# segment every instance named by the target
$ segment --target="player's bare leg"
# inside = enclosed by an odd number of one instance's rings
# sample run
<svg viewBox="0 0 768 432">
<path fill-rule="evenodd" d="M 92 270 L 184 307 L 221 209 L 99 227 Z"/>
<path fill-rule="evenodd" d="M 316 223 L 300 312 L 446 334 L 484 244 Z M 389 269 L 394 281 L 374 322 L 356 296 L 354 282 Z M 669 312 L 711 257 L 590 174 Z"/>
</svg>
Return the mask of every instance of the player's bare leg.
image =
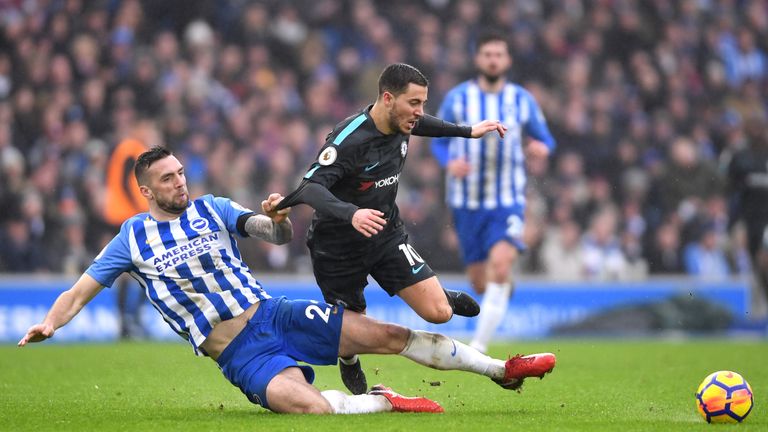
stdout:
<svg viewBox="0 0 768 432">
<path fill-rule="evenodd" d="M 485 352 L 492 337 L 506 313 L 513 288 L 510 276 L 512 267 L 518 256 L 518 251 L 513 245 L 505 241 L 499 241 L 491 248 L 485 268 L 488 282 L 485 287 L 485 292 L 482 302 L 481 313 L 478 319 L 475 334 L 470 345 L 481 352 Z"/>
<path fill-rule="evenodd" d="M 402 289 L 397 294 L 421 317 L 430 323 L 443 323 L 449 321 L 454 313 L 464 316 L 474 316 L 480 311 L 475 300 L 465 293 L 445 290 L 440 283 L 436 276 L 434 276 Z"/>
<path fill-rule="evenodd" d="M 302 372 L 296 366 L 284 370 L 272 379 L 266 389 L 270 409 L 279 413 L 314 414 L 358 414 L 394 411 L 403 412 L 425 412 L 438 413 L 443 411 L 439 404 L 428 399 L 419 397 L 407 397 L 400 395 L 388 388 L 378 385 L 370 394 L 350 396 L 336 390 L 328 390 L 321 392 L 306 381 Z"/>
<path fill-rule="evenodd" d="M 340 376 L 345 387 L 354 395 L 361 395 L 368 392 L 368 386 L 366 377 L 362 367 L 360 359 L 358 355 L 355 354 L 350 356 L 339 356 L 339 364 Z M 365 309 L 359 313 L 365 314 Z"/>
<path fill-rule="evenodd" d="M 469 264 L 466 268 L 467 277 L 473 290 L 478 294 L 484 294 L 486 289 L 487 275 L 487 270 L 486 261 Z"/>
<path fill-rule="evenodd" d="M 319 390 L 307 382 L 303 374 L 299 368 L 291 367 L 283 370 L 271 380 L 267 386 L 266 393 L 270 410 L 280 413 L 325 414 L 333 412 L 330 403 L 320 394 Z"/>
<path fill-rule="evenodd" d="M 398 354 L 430 368 L 442 370 L 461 370 L 487 376 L 507 389 L 518 389 L 524 378 L 533 376 L 542 377 L 555 367 L 555 356 L 549 353 L 513 357 L 506 361 L 492 358 L 467 345 L 443 335 L 429 332 L 412 330 L 395 324 L 381 322 L 369 317 L 350 311 L 345 311 L 339 350 L 339 356 L 349 356 L 355 354 Z"/>
</svg>

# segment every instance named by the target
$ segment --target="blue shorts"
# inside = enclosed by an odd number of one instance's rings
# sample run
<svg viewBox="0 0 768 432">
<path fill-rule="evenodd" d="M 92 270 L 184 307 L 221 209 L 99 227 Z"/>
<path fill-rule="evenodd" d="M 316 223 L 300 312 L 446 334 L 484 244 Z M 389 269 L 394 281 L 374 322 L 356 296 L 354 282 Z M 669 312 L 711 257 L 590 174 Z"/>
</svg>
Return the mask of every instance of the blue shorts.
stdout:
<svg viewBox="0 0 768 432">
<path fill-rule="evenodd" d="M 521 205 L 516 207 L 500 208 L 489 210 L 483 210 L 453 209 L 453 218 L 456 230 L 460 243 L 465 264 L 470 264 L 485 261 L 491 248 L 500 241 L 507 241 L 521 252 L 528 249 L 522 239 L 524 218 L 524 209 Z"/>
<path fill-rule="evenodd" d="M 217 362 L 226 378 L 233 384 L 240 388 L 250 401 L 269 409 L 266 393 L 267 385 L 275 376 L 288 367 L 300 367 L 308 383 L 314 382 L 314 372 L 311 367 L 305 365 L 299 366 L 297 361 L 318 365 L 334 365 L 337 361 L 343 315 L 343 307 L 307 300 L 289 300 L 284 297 L 262 300 L 258 309 L 242 331 L 235 337 L 218 358 Z"/>
</svg>

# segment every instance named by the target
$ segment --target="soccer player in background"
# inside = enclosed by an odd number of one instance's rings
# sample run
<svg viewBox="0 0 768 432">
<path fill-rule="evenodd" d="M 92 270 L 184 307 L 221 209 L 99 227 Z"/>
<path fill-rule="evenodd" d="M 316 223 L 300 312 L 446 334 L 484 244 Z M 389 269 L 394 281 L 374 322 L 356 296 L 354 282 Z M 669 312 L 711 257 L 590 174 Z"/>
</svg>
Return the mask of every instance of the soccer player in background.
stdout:
<svg viewBox="0 0 768 432">
<path fill-rule="evenodd" d="M 525 207 L 525 158 L 546 158 L 555 147 L 555 142 L 548 129 L 544 116 L 532 95 L 522 87 L 508 81 L 506 75 L 512 63 L 507 40 L 499 34 L 489 33 L 480 37 L 476 45 L 475 66 L 479 73 L 476 78 L 462 83 L 448 92 L 437 115 L 449 122 L 470 124 L 482 118 L 500 121 L 507 134 L 487 134 L 481 139 L 470 139 L 466 137 L 440 138 L 432 140 L 433 154 L 447 173 L 446 200 L 451 209 L 469 280 L 473 289 L 483 296 L 475 334 L 470 345 L 482 352 L 486 351 L 489 342 L 506 312 L 513 289 L 511 273 L 514 262 L 525 247 L 522 239 Z M 524 146 L 522 132 L 533 138 Z"/>
<path fill-rule="evenodd" d="M 315 278 L 327 303 L 343 305 L 347 309 L 365 314 L 366 304 L 363 292 L 370 274 L 390 296 L 399 295 L 421 318 L 433 323 L 446 323 L 453 315 L 476 316 L 480 308 L 472 297 L 463 292 L 444 290 L 431 268 L 409 243 L 395 200 L 400 176 L 406 160 L 410 135 L 437 137 L 441 136 L 480 137 L 489 133 L 504 135 L 505 129 L 498 121 L 477 121 L 471 126 L 459 126 L 425 114 L 424 109 L 428 91 L 428 80 L 419 70 L 407 64 L 392 64 L 383 69 L 378 82 L 378 97 L 374 103 L 335 126 L 300 185 L 279 205 L 287 207 L 302 203 L 310 205 L 315 211 L 307 240 Z M 368 388 L 359 358 L 341 358 L 339 365 L 343 382 L 353 394 L 363 394 Z"/>
<path fill-rule="evenodd" d="M 361 353 L 398 354 L 437 369 L 465 370 L 490 377 L 504 388 L 518 389 L 527 376 L 542 376 L 554 368 L 555 358 L 552 354 L 516 356 L 506 361 L 493 359 L 443 335 L 411 330 L 397 325 L 384 323 L 343 308 L 314 301 L 271 298 L 254 278 L 241 258 L 235 238 L 251 236 L 279 244 L 289 242 L 293 233 L 287 210 L 277 211 L 274 206 L 284 197 L 274 193 L 261 203 L 265 215 L 258 215 L 228 199 L 207 195 L 190 201 L 182 164 L 165 148 L 155 147 L 139 156 L 135 166 L 135 174 L 143 196 L 149 202 L 149 212 L 135 215 L 124 222 L 120 231 L 73 286 L 58 297 L 42 323 L 32 326 L 19 342 L 20 346 L 50 338 L 106 286 L 110 286 L 121 273 L 127 272 L 142 285 L 149 300 L 172 329 L 191 343 L 196 354 L 214 359 L 228 380 L 240 388 L 250 401 L 276 412 L 349 414 L 394 411 L 421 412 L 443 412 L 441 405 L 426 398 L 406 398 L 379 384 L 365 395 L 350 396 L 335 390 L 320 391 L 311 384 L 315 375 L 311 367 L 297 364 L 297 360 L 321 365 L 335 364 L 338 355 L 349 356 Z"/>
<path fill-rule="evenodd" d="M 731 224 L 742 218 L 746 226 L 748 248 L 752 263 L 755 280 L 763 295 L 763 301 L 768 300 L 768 127 L 765 123 L 765 119 L 759 116 L 745 118 L 744 130 L 748 145 L 734 154 L 731 159 L 728 166 L 728 186 L 731 193 Z"/>
</svg>

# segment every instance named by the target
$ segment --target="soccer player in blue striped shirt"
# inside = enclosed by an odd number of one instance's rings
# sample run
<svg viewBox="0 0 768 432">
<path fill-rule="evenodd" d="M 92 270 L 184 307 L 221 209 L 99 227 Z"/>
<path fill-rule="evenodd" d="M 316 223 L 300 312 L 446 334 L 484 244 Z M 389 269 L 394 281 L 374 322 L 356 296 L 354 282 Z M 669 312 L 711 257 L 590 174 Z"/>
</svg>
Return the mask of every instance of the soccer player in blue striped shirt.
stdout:
<svg viewBox="0 0 768 432">
<path fill-rule="evenodd" d="M 433 154 L 447 173 L 447 202 L 452 211 L 456 231 L 459 238 L 467 273 L 473 289 L 484 296 L 475 334 L 470 346 L 484 352 L 497 327 L 505 315 L 513 287 L 511 276 L 512 267 L 520 252 L 526 250 L 522 239 L 525 204 L 525 158 L 546 158 L 556 145 L 541 110 L 531 94 L 520 86 L 506 80 L 506 75 L 512 63 L 507 40 L 499 34 L 489 33 L 479 37 L 476 47 L 475 65 L 479 73 L 476 78 L 462 83 L 448 92 L 441 106 L 438 117 L 457 124 L 472 124 L 479 119 L 500 120 L 508 129 L 503 138 L 496 134 L 489 134 L 479 139 L 461 138 L 437 138 L 432 141 Z M 523 132 L 532 139 L 524 146 Z"/>
<path fill-rule="evenodd" d="M 56 329 L 66 325 L 104 286 L 110 286 L 121 273 L 127 272 L 143 286 L 147 297 L 169 326 L 192 345 L 196 354 L 214 359 L 227 379 L 240 388 L 250 401 L 277 412 L 296 413 L 363 413 L 393 411 L 424 412 L 443 412 L 441 405 L 426 398 L 406 398 L 379 384 L 366 394 L 351 396 L 335 390 L 320 391 L 311 385 L 315 374 L 310 366 L 298 365 L 298 361 L 319 365 L 335 364 L 339 355 L 350 356 L 367 353 L 398 354 L 434 368 L 470 371 L 490 377 L 505 389 L 517 389 L 527 376 L 542 376 L 554 368 L 555 358 L 552 354 L 517 356 L 505 361 L 493 359 L 443 335 L 412 330 L 392 324 L 383 323 L 339 306 L 312 301 L 271 298 L 254 278 L 241 258 L 235 237 L 253 236 L 279 245 L 291 240 L 293 231 L 287 215 L 289 209 L 277 210 L 275 206 L 284 198 L 273 193 L 261 205 L 266 215 L 258 215 L 228 199 L 207 195 L 190 201 L 182 164 L 164 148 L 156 147 L 138 156 L 135 171 L 142 195 L 149 201 L 149 211 L 130 218 L 121 226 L 120 233 L 110 242 L 76 283 L 58 297 L 42 323 L 32 326 L 19 342 L 20 347 L 52 337 Z"/>
</svg>

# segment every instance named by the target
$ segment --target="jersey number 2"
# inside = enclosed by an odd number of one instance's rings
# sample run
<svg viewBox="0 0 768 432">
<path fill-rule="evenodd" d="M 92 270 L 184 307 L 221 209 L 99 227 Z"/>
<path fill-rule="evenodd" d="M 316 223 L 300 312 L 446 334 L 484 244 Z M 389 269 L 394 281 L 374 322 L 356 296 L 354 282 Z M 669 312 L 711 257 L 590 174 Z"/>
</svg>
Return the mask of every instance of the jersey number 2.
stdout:
<svg viewBox="0 0 768 432">
<path fill-rule="evenodd" d="M 507 228 L 506 233 L 508 237 L 512 238 L 517 239 L 521 237 L 523 233 L 523 222 L 520 216 L 513 214 L 507 218 Z"/>
<path fill-rule="evenodd" d="M 318 316 L 327 324 L 328 323 L 331 311 L 331 307 L 326 307 L 324 311 L 319 305 L 313 304 L 308 306 L 305 310 L 305 316 L 311 320 Z"/>
</svg>

